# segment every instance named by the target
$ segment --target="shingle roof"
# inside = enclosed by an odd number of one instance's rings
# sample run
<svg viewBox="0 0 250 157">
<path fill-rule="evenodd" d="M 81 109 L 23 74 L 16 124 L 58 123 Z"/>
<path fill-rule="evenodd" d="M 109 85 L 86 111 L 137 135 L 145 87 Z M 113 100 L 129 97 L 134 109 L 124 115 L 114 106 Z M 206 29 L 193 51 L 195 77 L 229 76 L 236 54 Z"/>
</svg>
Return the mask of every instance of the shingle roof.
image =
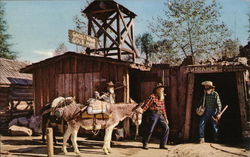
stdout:
<svg viewBox="0 0 250 157">
<path fill-rule="evenodd" d="M 33 75 L 29 74 L 20 73 L 19 70 L 24 67 L 28 65 L 27 63 L 14 60 L 4 59 L 6 58 L 0 58 L 0 85 L 9 85 L 13 84 L 18 85 L 32 85 L 32 76 Z"/>
</svg>

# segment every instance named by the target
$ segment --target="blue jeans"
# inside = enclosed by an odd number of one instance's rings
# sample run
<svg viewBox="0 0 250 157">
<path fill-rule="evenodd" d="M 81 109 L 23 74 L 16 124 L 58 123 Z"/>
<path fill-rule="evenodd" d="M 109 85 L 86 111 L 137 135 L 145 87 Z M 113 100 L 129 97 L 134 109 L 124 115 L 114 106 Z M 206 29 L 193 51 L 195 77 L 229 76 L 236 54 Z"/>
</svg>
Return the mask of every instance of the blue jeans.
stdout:
<svg viewBox="0 0 250 157">
<path fill-rule="evenodd" d="M 157 123 L 159 122 L 163 130 L 160 143 L 160 146 L 163 146 L 167 144 L 168 137 L 169 133 L 169 127 L 165 119 L 161 113 L 154 111 L 150 111 L 148 116 L 149 120 L 149 121 L 146 128 L 144 129 L 146 129 L 143 139 L 143 143 L 148 143 L 150 140 L 152 134 Z"/>
<path fill-rule="evenodd" d="M 213 121 L 212 115 L 214 118 L 217 112 L 216 109 L 212 108 L 206 108 L 205 112 L 200 119 L 199 126 L 199 138 L 204 138 L 204 132 L 205 126 L 208 120 L 210 120 L 212 123 L 212 127 L 214 134 L 214 138 L 217 138 L 218 134 L 218 127 L 214 120 Z"/>
</svg>

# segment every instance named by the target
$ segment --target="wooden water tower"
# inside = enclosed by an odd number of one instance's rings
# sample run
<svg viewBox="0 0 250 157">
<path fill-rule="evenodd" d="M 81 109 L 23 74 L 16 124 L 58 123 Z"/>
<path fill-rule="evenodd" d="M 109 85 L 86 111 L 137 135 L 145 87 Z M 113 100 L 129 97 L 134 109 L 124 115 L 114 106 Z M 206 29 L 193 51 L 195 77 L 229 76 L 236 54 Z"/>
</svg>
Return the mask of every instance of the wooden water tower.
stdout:
<svg viewBox="0 0 250 157">
<path fill-rule="evenodd" d="M 134 19 L 136 14 L 119 4 L 112 0 L 102 1 L 96 0 L 90 4 L 87 8 L 82 11 L 82 13 L 85 13 L 88 19 L 88 35 L 93 36 L 99 39 L 100 43 L 99 47 L 95 49 L 88 48 L 86 51 L 87 53 L 96 52 L 102 52 L 106 58 L 108 56 L 113 56 L 117 57 L 117 59 L 121 60 L 123 56 L 132 57 L 134 62 L 136 55 L 137 57 L 134 35 Z"/>
</svg>

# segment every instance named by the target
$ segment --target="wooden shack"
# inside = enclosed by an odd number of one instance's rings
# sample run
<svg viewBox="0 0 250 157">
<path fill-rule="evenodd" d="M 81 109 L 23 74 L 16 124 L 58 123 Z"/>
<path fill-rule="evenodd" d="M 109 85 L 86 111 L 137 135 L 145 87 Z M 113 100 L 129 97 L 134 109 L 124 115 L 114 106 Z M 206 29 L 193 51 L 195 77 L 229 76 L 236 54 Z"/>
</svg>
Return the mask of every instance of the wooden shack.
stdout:
<svg viewBox="0 0 250 157">
<path fill-rule="evenodd" d="M 31 74 L 27 74 L 21 73 L 18 71 L 22 68 L 23 68 L 29 64 L 23 62 L 1 58 L 0 59 L 0 110 L 1 110 L 9 108 L 9 105 L 13 110 L 18 105 L 21 103 L 26 103 L 31 105 L 33 100 L 32 75 Z"/>
<path fill-rule="evenodd" d="M 249 97 L 248 95 L 246 83 L 248 80 L 248 65 L 235 62 L 230 63 L 226 62 L 227 63 L 220 63 L 212 65 L 206 64 L 207 65 L 172 66 L 161 64 L 163 65 L 153 65 L 153 66 L 150 72 L 134 72 L 132 77 L 136 78 L 134 84 L 139 84 L 136 87 L 132 86 L 131 91 L 131 97 L 138 101 L 144 100 L 152 91 L 156 82 L 159 81 L 163 81 L 167 86 L 167 97 L 166 101 L 167 107 L 167 112 L 170 122 L 170 139 L 173 141 L 182 141 L 184 140 L 193 141 L 197 139 L 198 122 L 199 118 L 195 113 L 196 106 L 202 95 L 202 90 L 201 81 L 210 80 L 214 82 L 216 89 L 220 95 L 223 106 L 228 105 L 230 106 L 221 119 L 220 132 L 220 138 L 224 141 L 234 141 L 242 138 L 247 130 L 247 126 L 249 123 L 249 106 L 247 103 Z"/>
</svg>

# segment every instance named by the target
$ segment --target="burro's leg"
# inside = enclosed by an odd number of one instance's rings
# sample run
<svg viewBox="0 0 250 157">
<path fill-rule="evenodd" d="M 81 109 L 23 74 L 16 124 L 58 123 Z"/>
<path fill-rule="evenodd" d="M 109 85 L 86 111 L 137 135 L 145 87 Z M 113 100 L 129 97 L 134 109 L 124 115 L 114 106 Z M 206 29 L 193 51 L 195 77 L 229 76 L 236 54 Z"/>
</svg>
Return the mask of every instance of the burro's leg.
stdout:
<svg viewBox="0 0 250 157">
<path fill-rule="evenodd" d="M 80 154 L 80 152 L 78 148 L 77 141 L 77 135 L 79 128 L 79 126 L 76 126 L 73 130 L 72 128 L 73 132 L 72 130 L 71 140 L 74 148 L 74 152 L 77 154 Z"/>
<path fill-rule="evenodd" d="M 111 149 L 110 144 L 112 136 L 112 133 L 115 126 L 118 125 L 118 122 L 116 123 L 115 124 L 110 126 L 106 128 L 105 133 L 104 141 L 103 150 L 106 155 L 109 153 L 111 153 Z"/>
<path fill-rule="evenodd" d="M 69 138 L 73 131 L 72 127 L 69 123 L 68 126 L 68 127 L 63 137 L 63 143 L 62 150 L 66 156 L 67 152 L 67 147 L 66 149 L 67 145 L 67 142 Z"/>
</svg>

